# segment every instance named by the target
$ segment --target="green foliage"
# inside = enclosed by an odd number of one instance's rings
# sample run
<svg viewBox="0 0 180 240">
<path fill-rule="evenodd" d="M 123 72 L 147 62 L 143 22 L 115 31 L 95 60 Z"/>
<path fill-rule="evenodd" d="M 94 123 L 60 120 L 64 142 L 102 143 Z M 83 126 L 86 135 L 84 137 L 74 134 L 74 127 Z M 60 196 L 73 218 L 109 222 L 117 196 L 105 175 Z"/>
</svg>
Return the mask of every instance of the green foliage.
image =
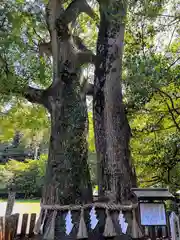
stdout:
<svg viewBox="0 0 180 240">
<path fill-rule="evenodd" d="M 89 127 L 88 140 L 89 150 L 91 153 L 95 153 L 95 149 L 94 136 L 94 132 L 93 121 L 93 117 L 91 112 L 88 113 Z"/>
<path fill-rule="evenodd" d="M 141 5 L 144 1 L 137 1 L 136 8 L 132 3 L 128 13 L 125 39 L 123 83 L 124 89 L 124 100 L 127 107 L 128 117 L 132 131 L 131 150 L 132 156 L 135 163 L 140 186 L 147 187 L 155 186 L 164 187 L 169 187 L 174 193 L 178 188 L 180 169 L 179 161 L 180 157 L 179 139 L 180 121 L 179 115 L 180 113 L 180 103 L 179 60 L 179 21 L 176 8 L 177 1 L 170 1 L 168 5 L 164 4 L 164 1 L 160 1 L 155 4 L 151 1 L 147 1 L 148 7 Z M 154 7 L 158 10 L 154 11 Z"/>
<path fill-rule="evenodd" d="M 156 87 L 154 92 L 149 99 L 147 103 L 132 115 L 130 115 L 130 120 L 133 136 L 131 144 L 132 155 L 135 160 L 137 172 L 139 177 L 139 181 L 142 186 L 154 186 L 169 187 L 174 193 L 178 190 L 180 178 L 180 139 L 179 135 L 180 131 L 180 100 L 179 96 L 180 92 L 180 86 L 176 81 L 176 86 L 173 82 L 175 73 L 172 70 L 171 76 L 168 80 L 169 84 L 164 81 L 166 85 L 160 88 Z M 174 67 L 174 71 L 176 72 L 176 67 Z"/>
<path fill-rule="evenodd" d="M 89 152 L 88 157 L 88 161 L 91 177 L 92 187 L 94 187 L 97 183 L 97 166 L 96 161 L 97 163 L 96 157 L 96 153 L 94 152 Z"/>
<path fill-rule="evenodd" d="M 1 13 L 2 25 L 0 31 L 0 46 L 1 44 L 0 53 L 0 64 L 1 66 L 0 71 L 0 75 L 1 93 L 7 96 L 9 93 L 14 94 L 21 96 L 21 93 L 24 89 L 29 83 L 33 83 L 40 86 L 46 86 L 50 84 L 51 74 L 50 62 L 47 58 L 46 61 L 42 61 L 39 57 L 38 48 L 38 44 L 47 34 L 46 26 L 44 20 L 44 10 L 43 6 L 40 2 L 33 5 L 29 2 L 23 1 L 10 1 L 3 1 L 1 5 Z M 38 35 L 36 31 L 38 27 Z"/>
<path fill-rule="evenodd" d="M 6 189 L 8 184 L 8 183 L 13 176 L 12 172 L 10 170 L 6 169 L 7 168 L 3 165 L 0 165 L 0 189 Z"/>
<path fill-rule="evenodd" d="M 13 160 L 9 161 L 6 165 L 0 165 L 0 172 L 2 173 L 0 181 L 1 184 L 1 188 L 5 188 L 6 189 L 11 188 L 15 190 L 17 192 L 25 193 L 25 197 L 29 197 L 34 194 L 39 192 L 40 194 L 43 183 L 45 172 L 47 156 L 43 154 L 39 160 L 26 160 L 26 162 L 20 162 Z"/>
<path fill-rule="evenodd" d="M 41 155 L 40 159 L 36 160 L 26 160 L 25 162 L 21 162 L 13 160 L 10 161 L 4 165 L 0 165 L 0 189 L 3 189 L 4 191 L 8 191 L 9 187 L 13 189 L 17 192 L 24 193 L 26 197 L 30 197 L 38 193 L 39 193 L 40 195 L 43 184 L 46 169 L 47 155 Z M 96 154 L 94 153 L 89 152 L 89 156 L 88 156 L 91 175 L 92 185 L 95 186 L 97 181 L 96 180 Z"/>
<path fill-rule="evenodd" d="M 146 18 L 155 19 L 156 19 L 157 15 L 163 12 L 164 8 L 169 1 L 165 0 L 138 0 L 140 1 L 129 0 L 129 11 L 132 12 L 137 15 L 146 16 Z"/>
<path fill-rule="evenodd" d="M 19 100 L 20 99 L 15 99 L 15 100 L 11 102 L 11 106 L 9 110 L 3 110 L 3 113 L 0 118 L 0 132 L 1 130 L 0 138 L 0 142 L 7 141 L 13 137 L 16 130 L 19 129 L 19 131 L 23 134 L 22 139 L 23 143 L 27 146 L 32 143 L 32 139 L 36 144 L 48 141 L 49 135 L 49 122 L 48 115 L 46 111 L 43 107 L 37 105 L 33 105 L 25 101 Z"/>
</svg>

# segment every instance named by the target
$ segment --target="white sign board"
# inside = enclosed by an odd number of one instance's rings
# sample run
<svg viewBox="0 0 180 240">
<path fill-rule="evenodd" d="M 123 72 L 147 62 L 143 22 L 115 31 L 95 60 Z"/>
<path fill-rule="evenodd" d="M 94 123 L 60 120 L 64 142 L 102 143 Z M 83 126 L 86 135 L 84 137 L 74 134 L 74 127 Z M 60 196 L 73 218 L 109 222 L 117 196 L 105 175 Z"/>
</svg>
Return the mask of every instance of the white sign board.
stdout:
<svg viewBox="0 0 180 240">
<path fill-rule="evenodd" d="M 140 203 L 140 211 L 141 221 L 141 225 L 147 226 L 151 226 L 166 225 L 166 217 L 165 208 L 163 203 Z"/>
</svg>

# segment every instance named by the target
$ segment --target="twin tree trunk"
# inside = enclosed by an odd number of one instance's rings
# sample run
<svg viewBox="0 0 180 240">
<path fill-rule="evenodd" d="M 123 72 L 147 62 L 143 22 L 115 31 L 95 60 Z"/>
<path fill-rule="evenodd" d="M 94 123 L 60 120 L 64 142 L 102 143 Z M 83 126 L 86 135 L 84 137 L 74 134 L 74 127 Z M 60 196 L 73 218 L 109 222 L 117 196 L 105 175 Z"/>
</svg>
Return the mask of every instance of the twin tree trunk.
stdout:
<svg viewBox="0 0 180 240">
<path fill-rule="evenodd" d="M 46 90 L 47 100 L 46 106 L 51 116 L 51 135 L 50 140 L 48 161 L 43 194 L 43 203 L 52 205 L 56 203 L 58 204 L 65 205 L 79 203 L 85 203 L 92 200 L 92 190 L 89 170 L 87 162 L 88 151 L 87 140 L 87 111 L 85 97 L 84 97 L 80 83 L 81 75 L 81 65 L 85 63 L 87 57 L 88 59 L 88 51 L 82 51 L 77 43 L 69 31 L 68 24 L 75 20 L 77 16 L 77 7 L 76 0 L 69 5 L 65 11 L 63 8 L 63 1 L 57 0 L 49 0 L 46 10 L 47 16 L 47 23 L 51 39 L 50 43 L 51 47 L 53 62 L 53 84 Z"/>
<path fill-rule="evenodd" d="M 51 38 L 51 46 L 53 61 L 53 84 L 46 90 L 41 92 L 37 90 L 34 93 L 39 103 L 42 99 L 51 116 L 51 132 L 48 161 L 43 194 L 42 203 L 50 205 L 59 204 L 63 205 L 92 202 L 92 190 L 90 176 L 87 161 L 87 116 L 86 102 L 80 85 L 81 73 L 81 66 L 85 63 L 92 62 L 94 57 L 92 53 L 76 38 L 76 46 L 73 38 L 69 32 L 68 24 L 74 21 L 79 13 L 85 12 L 92 16 L 92 12 L 87 4 L 85 0 L 81 0 L 73 1 L 66 10 L 63 10 L 61 0 L 50 0 L 47 9 L 47 22 Z M 115 19 L 107 13 L 124 12 L 124 6 L 117 1 L 111 0 L 107 6 L 100 3 L 100 15 L 101 19 L 97 47 L 97 56 L 95 76 L 94 97 L 94 117 L 95 133 L 97 154 L 99 162 L 100 190 L 100 194 L 108 196 L 113 201 L 128 202 L 130 195 L 130 189 L 135 182 L 134 174 L 130 158 L 129 148 L 130 130 L 126 116 L 122 96 L 122 62 L 124 31 L 124 25 L 119 18 Z M 56 224 L 55 238 L 67 239 L 75 239 L 75 234 L 69 238 L 65 236 L 64 221 L 64 213 L 58 213 Z M 104 221 L 100 221 L 98 232 L 92 239 L 99 239 L 103 232 L 104 228 Z M 53 212 L 49 210 L 47 220 L 44 227 L 46 228 Z M 78 224 L 79 218 L 79 214 L 75 213 L 74 221 Z M 28 99 L 33 101 L 33 97 L 29 91 Z"/>
<path fill-rule="evenodd" d="M 49 153 L 44 188 L 42 200 L 43 204 L 53 205 L 56 204 L 62 205 L 79 204 L 90 202 L 92 202 L 92 189 L 89 170 L 87 162 L 88 151 L 87 144 L 87 115 L 86 102 L 82 96 L 79 83 L 76 79 L 69 84 L 62 83 L 60 88 L 53 89 L 49 97 L 50 101 L 49 104 L 50 108 L 48 109 L 51 115 L 51 133 L 49 147 Z M 80 213 L 72 212 L 73 223 L 75 227 L 70 236 L 65 235 L 65 219 L 67 211 L 62 212 L 58 212 L 55 225 L 55 239 L 59 239 L 63 240 L 68 239 L 76 239 Z M 47 217 L 44 228 L 44 232 L 46 230 L 52 218 L 53 211 L 49 211 Z"/>
<path fill-rule="evenodd" d="M 121 3 L 121 1 L 111 0 L 108 4 L 100 6 L 100 11 L 101 19 L 97 47 L 97 54 L 99 57 L 96 65 L 94 95 L 94 115 L 95 137 L 98 162 L 99 186 L 99 194 L 108 197 L 112 201 L 125 203 L 131 198 L 130 189 L 136 185 L 136 178 L 134 169 L 131 161 L 129 147 L 130 136 L 131 134 L 130 129 L 125 111 L 125 107 L 123 103 L 122 90 L 122 65 L 123 47 L 125 28 L 123 21 L 125 20 L 126 10 L 125 3 Z"/>
<path fill-rule="evenodd" d="M 87 161 L 88 151 L 86 137 L 87 132 L 86 128 L 87 114 L 86 103 L 81 96 L 80 87 L 76 78 L 76 81 L 69 84 L 62 84 L 60 89 L 54 89 L 50 104 L 52 106 L 49 110 L 51 117 L 51 131 L 48 161 L 47 167 L 43 200 L 47 204 L 55 205 L 55 203 L 63 205 L 87 202 L 92 200 L 92 192 L 90 176 Z"/>
</svg>

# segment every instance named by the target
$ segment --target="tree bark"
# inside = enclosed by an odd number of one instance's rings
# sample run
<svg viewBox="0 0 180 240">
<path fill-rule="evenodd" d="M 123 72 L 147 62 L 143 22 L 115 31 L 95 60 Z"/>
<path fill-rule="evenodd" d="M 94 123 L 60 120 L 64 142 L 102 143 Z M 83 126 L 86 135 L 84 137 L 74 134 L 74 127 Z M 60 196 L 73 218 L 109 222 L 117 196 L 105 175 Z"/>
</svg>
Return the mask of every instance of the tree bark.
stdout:
<svg viewBox="0 0 180 240">
<path fill-rule="evenodd" d="M 97 49 L 99 49 L 97 57 L 102 56 L 99 65 L 96 65 L 94 93 L 94 98 L 97 99 L 97 92 L 100 92 L 103 100 L 99 104 L 99 108 L 102 112 L 98 112 L 96 100 L 94 103 L 95 134 L 97 153 L 101 153 L 103 149 L 101 164 L 100 173 L 101 171 L 100 182 L 104 181 L 105 184 L 104 189 L 104 194 L 109 197 L 112 201 L 126 203 L 130 198 L 130 188 L 136 185 L 136 181 L 135 172 L 131 160 L 129 148 L 129 143 L 131 134 L 123 102 L 122 89 L 122 62 L 124 35 L 125 27 L 123 21 L 126 14 L 126 7 L 120 1 L 112 0 L 105 6 L 100 3 L 101 19 L 99 31 L 99 40 L 97 44 Z M 99 123 L 102 128 L 98 127 Z M 109 13 L 113 13 L 113 15 L 107 14 Z M 119 16 L 115 16 L 117 12 Z M 100 145 L 104 144 L 104 148 Z"/>
<path fill-rule="evenodd" d="M 51 131 L 49 151 L 45 185 L 45 189 L 43 197 L 43 201 L 47 204 L 51 204 L 52 205 L 56 203 L 63 205 L 87 202 L 92 200 L 92 193 L 90 177 L 87 161 L 86 121 L 87 119 L 86 102 L 81 96 L 79 82 L 74 81 L 69 84 L 63 83 L 59 91 L 59 88 L 51 90 L 51 93 L 49 97 L 51 107 L 49 111 L 51 115 Z"/>
<path fill-rule="evenodd" d="M 68 24 L 76 19 L 79 13 L 84 12 L 90 8 L 85 0 L 77 1 L 73 1 L 64 11 L 63 2 L 56 0 L 49 0 L 46 10 L 46 18 L 51 40 L 51 46 L 53 62 L 53 83 L 46 91 L 46 95 L 48 99 L 46 106 L 51 116 L 51 133 L 45 187 L 43 197 L 43 201 L 47 204 L 59 203 L 60 204 L 69 204 L 87 202 L 88 200 L 92 200 L 92 193 L 89 170 L 87 163 L 87 151 L 86 130 L 87 116 L 86 101 L 80 85 L 82 60 L 78 55 L 84 51 L 79 49 L 69 31 Z M 84 58 L 85 63 L 88 60 Z"/>
<path fill-rule="evenodd" d="M 42 199 L 43 204 L 52 205 L 57 204 L 61 205 L 80 204 L 90 202 L 92 201 L 92 190 L 89 170 L 87 162 L 87 155 L 88 151 L 86 138 L 87 134 L 87 115 L 86 102 L 81 93 L 80 89 L 80 85 L 76 78 L 69 83 L 62 83 L 54 88 L 49 90 L 49 94 L 48 99 L 50 108 L 48 109 L 51 116 L 51 133 L 49 147 L 49 153 Z M 75 228 L 70 237 L 66 236 L 65 231 L 65 215 L 67 212 L 61 212 L 59 211 L 56 219 L 55 234 L 55 239 L 75 239 L 79 218 L 79 213 L 73 213 L 73 223 L 75 223 Z M 48 214 L 44 229 L 45 231 L 52 216 L 52 211 L 48 211 Z"/>
<path fill-rule="evenodd" d="M 105 105 L 104 92 L 104 87 L 106 75 L 105 74 L 106 59 L 107 45 L 107 40 L 106 36 L 107 28 L 107 22 L 103 11 L 100 8 L 100 25 L 98 37 L 97 42 L 97 47 L 96 51 L 98 57 L 95 66 L 94 92 L 93 97 L 93 116 L 94 124 L 95 142 L 97 157 L 97 165 L 98 193 L 99 197 L 100 197 L 104 196 L 105 186 L 106 186 L 105 181 L 106 181 L 105 172 L 106 147 L 105 135 L 104 120 L 104 109 Z"/>
<path fill-rule="evenodd" d="M 80 83 L 81 75 L 81 64 L 90 60 L 85 58 L 82 59 L 79 53 L 84 51 L 78 50 L 73 38 L 69 32 L 68 25 L 76 16 L 70 14 L 71 10 L 74 15 L 73 8 L 78 9 L 78 0 L 76 5 L 71 4 L 65 11 L 62 6 L 62 2 L 58 0 L 49 0 L 47 7 L 47 23 L 49 28 L 51 39 L 51 44 L 53 63 L 53 81 L 50 87 L 45 91 L 47 99 L 46 106 L 51 116 L 51 133 L 49 147 L 49 152 L 42 200 L 43 204 L 50 205 L 58 204 L 62 205 L 79 204 L 90 202 L 92 201 L 92 189 L 89 170 L 87 162 L 88 153 L 87 138 L 87 112 L 86 99 L 84 95 L 88 89 L 83 90 Z M 70 237 L 65 234 L 65 212 L 58 211 L 55 225 L 55 239 L 75 239 L 79 220 L 79 213 L 73 212 L 73 223 L 75 223 L 75 227 Z M 52 216 L 52 211 L 48 211 L 47 218 L 45 222 L 44 230 L 46 230 Z M 86 11 L 81 8 L 77 11 Z"/>
</svg>

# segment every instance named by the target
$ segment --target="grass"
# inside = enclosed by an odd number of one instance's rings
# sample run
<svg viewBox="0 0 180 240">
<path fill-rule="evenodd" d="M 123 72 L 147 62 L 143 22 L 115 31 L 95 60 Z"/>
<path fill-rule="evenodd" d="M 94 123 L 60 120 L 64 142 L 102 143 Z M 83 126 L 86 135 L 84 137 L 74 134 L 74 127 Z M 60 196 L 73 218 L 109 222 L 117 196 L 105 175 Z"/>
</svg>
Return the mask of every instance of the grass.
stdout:
<svg viewBox="0 0 180 240">
<path fill-rule="evenodd" d="M 26 199 L 28 200 L 24 199 L 19 199 L 15 201 L 17 202 L 15 203 L 40 203 L 40 200 L 38 199 Z"/>
</svg>

